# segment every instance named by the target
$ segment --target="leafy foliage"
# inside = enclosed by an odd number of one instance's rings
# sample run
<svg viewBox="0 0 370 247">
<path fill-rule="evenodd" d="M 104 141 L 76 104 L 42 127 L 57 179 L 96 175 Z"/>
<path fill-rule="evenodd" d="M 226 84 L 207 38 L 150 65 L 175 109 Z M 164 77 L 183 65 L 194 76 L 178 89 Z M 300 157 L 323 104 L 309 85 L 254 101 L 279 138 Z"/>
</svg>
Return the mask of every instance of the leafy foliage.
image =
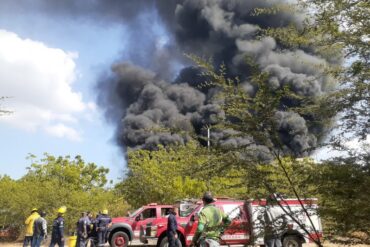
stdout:
<svg viewBox="0 0 370 247">
<path fill-rule="evenodd" d="M 27 174 L 18 180 L 14 180 L 6 176 L 0 177 L 0 190 L 2 195 L 0 199 L 0 225 L 9 225 L 14 224 L 22 228 L 25 219 L 34 207 L 47 212 L 47 219 L 50 224 L 56 216 L 58 208 L 64 205 L 68 208 L 65 215 L 66 223 L 66 229 L 69 233 L 75 231 L 75 226 L 81 212 L 85 211 L 89 211 L 97 213 L 105 208 L 109 210 L 111 215 L 116 216 L 124 214 L 128 207 L 121 194 L 112 189 L 106 188 L 107 182 L 106 176 L 108 169 L 98 166 L 93 163 L 86 163 L 80 156 L 76 156 L 73 160 L 69 157 L 56 157 L 46 154 L 45 157 L 38 161 L 33 161 L 28 170 Z M 30 156 L 31 160 L 37 157 Z"/>
<path fill-rule="evenodd" d="M 370 154 L 368 148 L 363 155 L 357 155 L 353 154 L 347 157 L 339 157 L 325 163 L 320 166 L 320 170 L 317 174 L 317 185 L 316 189 L 321 199 L 321 213 L 326 218 L 324 227 L 330 235 L 341 235 L 357 231 L 361 231 L 370 234 L 370 199 L 367 193 L 370 185 Z"/>
<path fill-rule="evenodd" d="M 128 159 L 128 166 L 129 170 L 125 182 L 116 186 L 121 190 L 131 205 L 138 206 L 152 202 L 165 203 L 174 203 L 174 201 L 186 198 L 199 198 L 205 190 L 211 190 L 220 195 L 237 196 L 246 192 L 243 188 L 232 188 L 239 181 L 232 178 L 228 178 L 228 175 L 232 175 L 234 171 L 226 171 L 222 173 L 212 175 L 212 179 L 210 179 L 208 171 L 204 166 L 209 162 L 207 152 L 204 148 L 192 142 L 184 146 L 165 147 L 161 146 L 156 150 L 152 151 L 148 150 L 137 150 L 129 152 Z"/>
<path fill-rule="evenodd" d="M 321 214 L 325 221 L 327 233 L 344 235 L 352 231 L 359 230 L 369 232 L 368 206 L 369 200 L 364 192 L 369 180 L 369 174 L 367 170 L 368 152 L 354 152 L 347 149 L 346 142 L 350 139 L 358 138 L 363 141 L 368 137 L 370 125 L 370 104 L 369 61 L 370 5 L 368 1 L 337 0 L 322 1 L 318 0 L 299 0 L 297 5 L 281 4 L 264 9 L 255 9 L 255 15 L 262 15 L 266 13 L 275 13 L 279 11 L 289 11 L 300 12 L 304 18 L 301 26 L 293 25 L 283 27 L 260 30 L 261 37 L 268 36 L 274 37 L 283 48 L 290 49 L 301 49 L 316 53 L 330 62 L 327 67 L 317 68 L 327 75 L 335 78 L 339 86 L 331 85 L 329 93 L 315 99 L 300 99 L 304 101 L 314 100 L 315 104 L 309 105 L 295 109 L 302 115 L 327 117 L 327 125 L 335 128 L 335 135 L 326 143 L 337 149 L 348 151 L 348 156 L 334 159 L 317 166 L 313 165 L 309 170 L 313 170 L 314 179 L 310 181 L 310 188 L 306 188 L 306 192 L 316 194 L 322 201 L 322 209 Z M 272 165 L 257 165 L 255 174 L 260 179 L 270 177 L 274 179 L 268 185 L 283 191 L 286 187 L 283 181 L 275 187 L 274 181 L 280 181 Z M 286 156 L 279 165 L 289 173 L 290 166 L 286 166 Z M 288 174 L 291 179 L 303 175 L 297 169 L 294 173 Z M 335 124 L 330 120 L 334 117 L 338 120 Z M 255 186 L 255 193 L 262 189 Z M 303 174 L 313 174 L 305 170 Z M 253 182 L 249 182 L 247 186 L 253 186 Z M 301 186 L 294 182 L 297 189 Z M 256 178 L 253 176 L 248 179 Z"/>
</svg>

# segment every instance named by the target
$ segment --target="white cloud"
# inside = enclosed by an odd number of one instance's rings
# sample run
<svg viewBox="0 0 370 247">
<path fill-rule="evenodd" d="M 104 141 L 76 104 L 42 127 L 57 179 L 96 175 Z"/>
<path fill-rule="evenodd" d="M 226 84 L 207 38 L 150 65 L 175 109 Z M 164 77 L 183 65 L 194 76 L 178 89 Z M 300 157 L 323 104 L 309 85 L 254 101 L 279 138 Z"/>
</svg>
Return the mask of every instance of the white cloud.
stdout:
<svg viewBox="0 0 370 247">
<path fill-rule="evenodd" d="M 0 121 L 10 124 L 16 127 L 30 131 L 36 131 L 41 130 L 58 137 L 64 137 L 74 140 L 81 140 L 80 134 L 70 125 L 77 125 L 80 114 L 90 110 L 91 106 L 83 102 L 81 93 L 74 91 L 71 87 L 77 76 L 75 60 L 79 54 L 64 51 L 60 49 L 51 48 L 40 42 L 21 38 L 14 33 L 0 29 L 0 96 L 12 97 L 3 102 L 3 106 L 15 113 L 0 118 Z"/>
<path fill-rule="evenodd" d="M 56 124 L 58 125 L 51 126 L 47 126 L 45 131 L 51 135 L 61 138 L 66 137 L 71 140 L 76 141 L 81 141 L 81 138 L 79 133 L 75 130 L 74 129 L 64 125 L 65 124 Z"/>
</svg>

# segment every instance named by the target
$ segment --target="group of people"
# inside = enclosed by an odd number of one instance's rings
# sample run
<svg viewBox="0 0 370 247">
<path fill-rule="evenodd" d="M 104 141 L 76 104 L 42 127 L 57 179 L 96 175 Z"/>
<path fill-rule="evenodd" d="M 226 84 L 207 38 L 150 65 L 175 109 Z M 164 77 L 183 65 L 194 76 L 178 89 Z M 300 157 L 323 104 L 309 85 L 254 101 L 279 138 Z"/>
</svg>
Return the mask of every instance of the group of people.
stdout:
<svg viewBox="0 0 370 247">
<path fill-rule="evenodd" d="M 43 239 L 46 239 L 47 235 L 47 223 L 45 218 L 46 214 L 43 210 L 39 215 L 38 210 L 37 208 L 33 208 L 31 211 L 31 215 L 26 219 L 25 223 L 26 227 L 26 231 L 23 245 L 24 247 L 30 245 L 33 247 L 39 247 Z"/>
<path fill-rule="evenodd" d="M 105 209 L 94 218 L 91 212 L 83 212 L 77 223 L 77 236 L 76 247 L 85 247 L 89 238 L 93 240 L 94 245 L 103 246 L 105 245 L 107 233 L 112 221 L 108 214 L 108 210 Z M 45 218 L 46 214 L 44 211 L 39 212 L 37 208 L 33 208 L 31 211 L 31 215 L 25 220 L 26 232 L 24 240 L 23 247 L 31 245 L 31 247 L 40 247 L 42 241 L 47 238 L 47 222 Z M 64 215 L 66 212 L 66 207 L 65 206 L 58 208 L 57 217 L 53 220 L 50 247 L 54 247 L 56 244 L 60 247 L 64 247 L 65 242 L 64 233 Z"/>
<path fill-rule="evenodd" d="M 43 211 L 39 212 L 37 208 L 33 208 L 31 211 L 31 215 L 26 219 L 25 223 L 26 227 L 26 231 L 23 246 L 24 247 L 31 245 L 31 247 L 39 247 L 43 240 L 47 238 L 47 222 L 45 218 L 47 212 Z M 53 222 L 51 240 L 50 247 L 54 247 L 56 243 L 60 246 L 64 246 L 64 219 L 63 217 L 66 211 L 66 207 L 64 206 L 58 209 L 58 214 L 57 218 L 55 218 Z"/>
<path fill-rule="evenodd" d="M 80 218 L 77 223 L 77 247 L 85 247 L 87 243 L 88 239 L 91 239 L 94 245 L 103 246 L 105 245 L 108 230 L 112 223 L 111 217 L 109 217 L 107 208 L 102 211 L 98 213 L 98 215 L 94 218 L 91 212 L 82 212 Z"/>
</svg>

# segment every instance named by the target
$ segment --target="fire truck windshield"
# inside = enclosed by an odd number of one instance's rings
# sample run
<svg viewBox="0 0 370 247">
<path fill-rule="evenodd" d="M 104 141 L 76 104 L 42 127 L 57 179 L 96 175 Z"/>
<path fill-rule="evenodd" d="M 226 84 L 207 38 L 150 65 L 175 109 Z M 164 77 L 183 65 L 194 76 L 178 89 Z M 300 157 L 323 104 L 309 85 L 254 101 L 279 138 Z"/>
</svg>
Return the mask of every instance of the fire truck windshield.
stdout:
<svg viewBox="0 0 370 247">
<path fill-rule="evenodd" d="M 132 213 L 129 213 L 129 217 L 135 217 L 138 213 L 139 212 L 144 208 L 142 207 L 141 207 L 137 209 Z"/>
</svg>

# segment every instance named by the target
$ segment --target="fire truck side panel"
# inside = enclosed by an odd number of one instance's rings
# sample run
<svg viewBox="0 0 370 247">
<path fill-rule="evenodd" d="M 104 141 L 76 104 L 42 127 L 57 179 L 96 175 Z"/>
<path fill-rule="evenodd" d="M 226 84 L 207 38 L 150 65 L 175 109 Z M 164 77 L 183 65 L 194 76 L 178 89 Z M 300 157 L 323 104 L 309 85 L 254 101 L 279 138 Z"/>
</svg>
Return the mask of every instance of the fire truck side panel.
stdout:
<svg viewBox="0 0 370 247">
<path fill-rule="evenodd" d="M 315 234 L 315 231 L 310 222 L 310 220 L 302 208 L 298 200 L 294 199 L 285 199 L 281 204 L 287 212 L 291 212 L 295 219 L 299 221 L 301 225 L 304 225 L 306 229 L 310 232 L 311 238 L 301 228 L 297 223 L 288 216 L 285 216 L 287 220 L 287 224 L 289 227 L 282 232 L 282 241 L 287 236 L 294 236 L 301 240 L 301 242 L 312 242 L 312 237 L 315 238 L 322 237 L 322 232 L 321 221 L 317 213 L 317 199 L 307 199 L 302 201 L 305 207 L 309 214 L 315 228 L 318 233 L 319 234 Z M 251 205 L 252 205 L 251 214 L 252 212 L 253 230 L 253 234 L 256 245 L 264 245 L 263 234 L 263 217 L 265 210 L 266 200 L 262 200 L 260 201 L 253 201 Z M 277 204 L 275 207 L 279 207 Z M 285 212 L 282 210 L 282 214 Z"/>
</svg>

